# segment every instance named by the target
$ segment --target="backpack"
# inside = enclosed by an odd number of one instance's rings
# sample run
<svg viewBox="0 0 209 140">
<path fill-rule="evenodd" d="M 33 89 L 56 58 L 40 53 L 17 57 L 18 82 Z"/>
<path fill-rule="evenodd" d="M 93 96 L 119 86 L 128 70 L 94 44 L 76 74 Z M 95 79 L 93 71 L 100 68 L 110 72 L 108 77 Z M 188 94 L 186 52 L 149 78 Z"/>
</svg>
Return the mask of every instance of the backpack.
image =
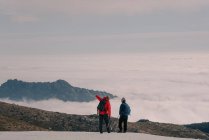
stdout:
<svg viewBox="0 0 209 140">
<path fill-rule="evenodd" d="M 127 103 L 127 114 L 130 115 L 131 111 L 130 107 Z"/>
<path fill-rule="evenodd" d="M 106 101 L 105 99 L 102 99 L 99 103 L 97 107 L 97 110 L 102 111 L 106 111 L 105 107 Z"/>
</svg>

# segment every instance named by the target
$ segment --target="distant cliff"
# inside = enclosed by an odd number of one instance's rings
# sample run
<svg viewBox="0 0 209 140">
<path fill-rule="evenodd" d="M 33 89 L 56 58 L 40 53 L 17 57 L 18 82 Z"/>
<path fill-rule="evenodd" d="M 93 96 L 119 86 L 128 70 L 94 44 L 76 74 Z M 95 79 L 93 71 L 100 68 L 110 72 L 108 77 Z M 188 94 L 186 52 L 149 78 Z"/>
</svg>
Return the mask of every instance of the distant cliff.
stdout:
<svg viewBox="0 0 209 140">
<path fill-rule="evenodd" d="M 0 98 L 7 98 L 13 100 L 24 100 L 22 99 L 31 100 L 45 100 L 55 98 L 55 99 L 59 99 L 65 101 L 90 102 L 89 101 L 95 100 L 95 96 L 96 94 L 102 96 L 110 96 L 108 97 L 112 98 L 116 97 L 109 93 L 102 91 L 98 91 L 90 90 L 83 88 L 74 87 L 67 82 L 63 80 L 58 80 L 54 82 L 26 82 L 18 80 L 14 79 L 16 80 L 9 80 L 1 85 L 0 88 Z"/>
<path fill-rule="evenodd" d="M 209 136 L 209 122 L 204 122 L 202 123 L 197 123 L 186 125 L 185 124 L 186 127 L 194 129 L 199 130 L 203 132 L 208 133 Z"/>
<path fill-rule="evenodd" d="M 98 132 L 98 115 L 77 115 L 46 111 L 43 110 L 26 107 L 0 102 L 0 131 L 38 131 L 42 130 L 65 131 L 79 131 L 94 132 Z M 187 128 L 181 125 L 169 124 L 153 122 L 146 120 L 147 121 L 141 120 L 137 122 L 128 123 L 128 132 L 143 133 L 164 136 L 179 137 L 186 138 L 190 138 L 209 139 L 206 133 L 200 131 Z M 111 122 L 112 132 L 118 131 L 118 118 L 111 118 Z"/>
</svg>

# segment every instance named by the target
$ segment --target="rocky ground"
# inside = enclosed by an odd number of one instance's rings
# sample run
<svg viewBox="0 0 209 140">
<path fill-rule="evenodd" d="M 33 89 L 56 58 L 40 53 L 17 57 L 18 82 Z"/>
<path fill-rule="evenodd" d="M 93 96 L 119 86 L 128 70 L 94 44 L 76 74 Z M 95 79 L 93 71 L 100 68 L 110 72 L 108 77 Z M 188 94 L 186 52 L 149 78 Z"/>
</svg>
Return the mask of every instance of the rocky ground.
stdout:
<svg viewBox="0 0 209 140">
<path fill-rule="evenodd" d="M 56 112 L 45 111 L 43 110 L 31 108 L 0 102 L 0 130 L 9 131 L 36 131 L 45 130 L 50 131 L 48 130 L 59 131 L 77 131 L 94 132 L 98 132 L 98 115 L 75 115 Z M 178 137 L 185 138 L 192 138 L 209 139 L 208 135 L 198 130 L 191 129 L 181 125 L 169 124 L 153 122 L 146 120 L 142 120 L 134 123 L 128 123 L 128 130 L 129 132 L 150 134 L 164 136 Z M 116 132 L 118 129 L 118 119 L 112 117 L 111 119 L 112 132 Z"/>
</svg>

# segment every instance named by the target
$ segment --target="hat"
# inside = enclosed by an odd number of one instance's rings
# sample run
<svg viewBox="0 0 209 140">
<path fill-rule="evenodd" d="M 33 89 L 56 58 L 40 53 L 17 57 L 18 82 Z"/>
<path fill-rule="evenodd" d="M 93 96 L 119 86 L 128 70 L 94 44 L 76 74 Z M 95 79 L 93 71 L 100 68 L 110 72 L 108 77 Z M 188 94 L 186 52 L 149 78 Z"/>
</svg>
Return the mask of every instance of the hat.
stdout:
<svg viewBox="0 0 209 140">
<path fill-rule="evenodd" d="M 123 97 L 121 100 L 121 102 L 126 102 L 126 99 Z"/>
</svg>

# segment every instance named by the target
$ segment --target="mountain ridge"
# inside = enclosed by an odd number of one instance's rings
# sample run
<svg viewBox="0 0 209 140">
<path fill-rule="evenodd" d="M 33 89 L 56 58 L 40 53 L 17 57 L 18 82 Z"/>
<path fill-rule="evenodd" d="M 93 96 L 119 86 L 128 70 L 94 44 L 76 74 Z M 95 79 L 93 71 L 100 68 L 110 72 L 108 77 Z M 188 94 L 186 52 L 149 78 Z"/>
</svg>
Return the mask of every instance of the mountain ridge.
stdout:
<svg viewBox="0 0 209 140">
<path fill-rule="evenodd" d="M 75 87 L 70 84 L 64 80 L 59 79 L 59 80 L 52 82 L 25 82 L 20 80 L 14 79 L 15 80 L 8 79 L 5 83 L 1 84 L 0 89 L 0 98 L 7 98 L 12 100 L 19 101 L 24 99 L 29 100 L 36 100 L 34 101 L 42 100 L 46 100 L 54 98 L 64 101 L 72 101 L 83 102 L 87 102 L 95 100 L 95 95 L 104 96 L 108 96 L 111 98 L 117 97 L 113 95 L 104 91 L 99 91 L 91 90 L 84 88 Z"/>
</svg>

